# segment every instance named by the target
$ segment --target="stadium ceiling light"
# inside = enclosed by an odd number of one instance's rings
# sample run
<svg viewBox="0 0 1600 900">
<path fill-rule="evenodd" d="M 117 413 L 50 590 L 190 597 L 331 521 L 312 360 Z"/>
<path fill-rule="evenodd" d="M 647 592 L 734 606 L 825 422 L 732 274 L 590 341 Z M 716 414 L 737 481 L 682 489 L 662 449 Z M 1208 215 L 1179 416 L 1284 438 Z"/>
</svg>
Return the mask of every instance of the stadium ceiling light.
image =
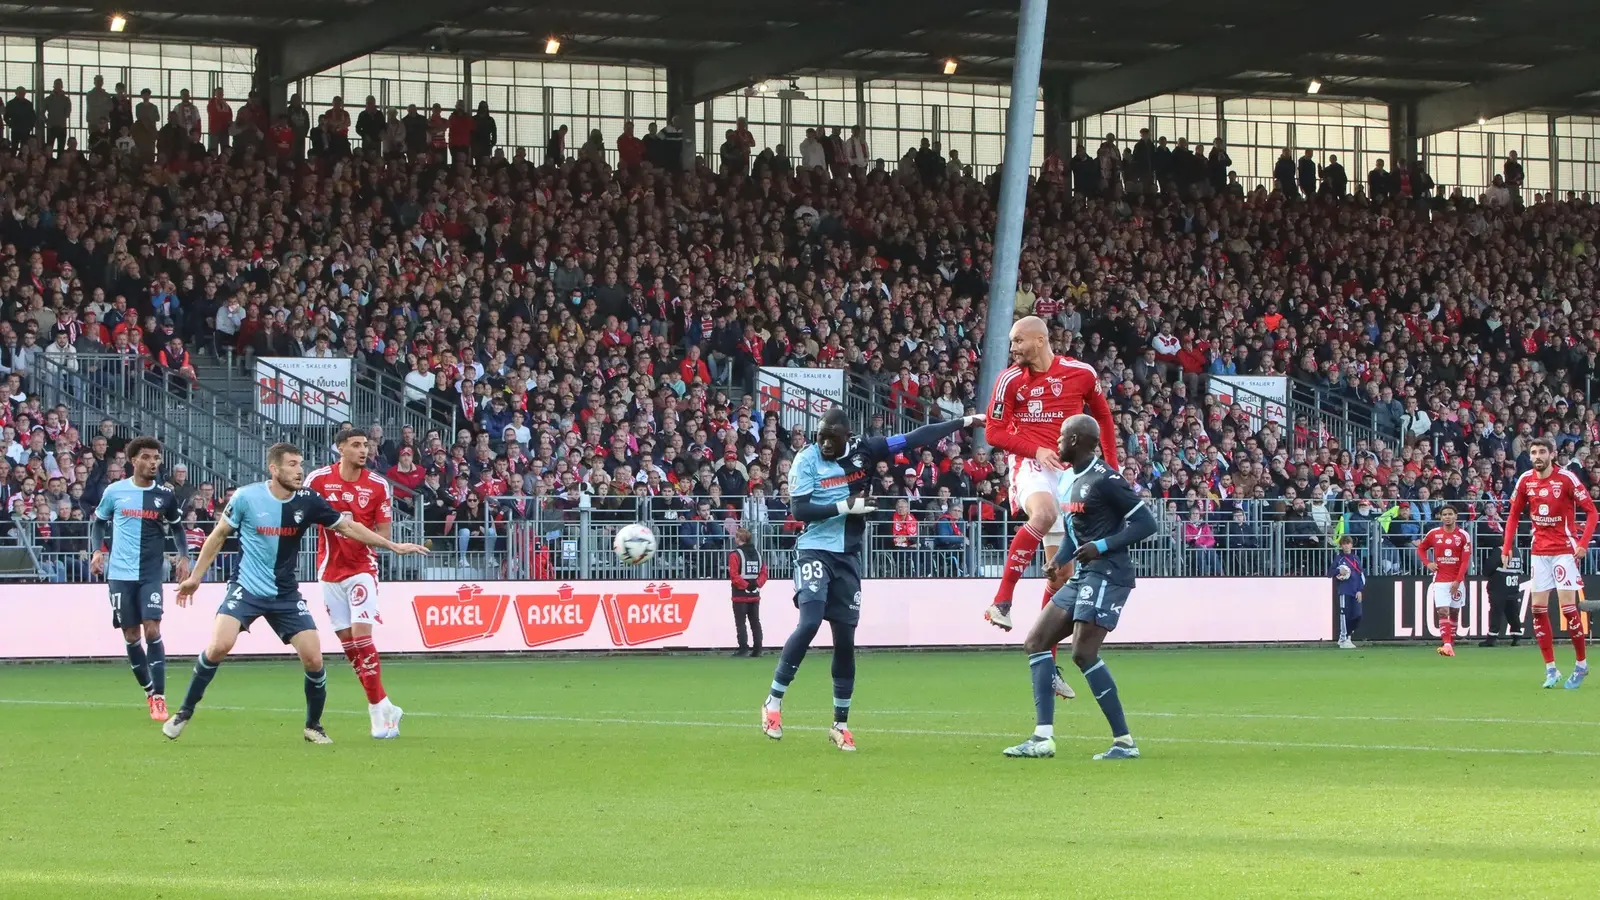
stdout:
<svg viewBox="0 0 1600 900">
<path fill-rule="evenodd" d="M 113 13 L 110 17 L 108 23 L 109 32 L 120 33 L 124 32 L 127 25 L 127 20 L 125 16 L 119 13 Z"/>
<path fill-rule="evenodd" d="M 545 46 L 545 53 L 548 55 L 554 55 L 558 53 L 561 47 L 561 40 L 555 35 L 548 37 Z"/>
<path fill-rule="evenodd" d="M 1487 117 L 1479 116 L 1476 121 L 1477 125 L 1482 126 L 1487 124 Z"/>
<path fill-rule="evenodd" d="M 1323 86 L 1321 81 L 1313 77 L 1309 82 L 1306 89 L 1306 93 L 1310 95 L 1315 95 L 1319 93 Z"/>
<path fill-rule="evenodd" d="M 951 76 L 955 74 L 957 70 L 958 64 L 956 59 L 952 57 L 944 59 L 943 66 L 943 74 L 947 76 Z"/>
</svg>

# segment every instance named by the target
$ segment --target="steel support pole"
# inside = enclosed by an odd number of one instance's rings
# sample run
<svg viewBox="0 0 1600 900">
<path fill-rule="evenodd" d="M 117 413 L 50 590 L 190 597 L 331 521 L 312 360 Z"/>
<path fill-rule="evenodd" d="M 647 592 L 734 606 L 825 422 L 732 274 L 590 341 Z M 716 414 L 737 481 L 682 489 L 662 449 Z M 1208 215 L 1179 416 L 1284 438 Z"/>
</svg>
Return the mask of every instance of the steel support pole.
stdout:
<svg viewBox="0 0 1600 900">
<path fill-rule="evenodd" d="M 995 379 L 1009 364 L 1009 333 L 1013 320 L 1035 120 L 1048 0 L 1021 0 L 1018 33 L 1005 138 L 998 218 L 980 372 L 979 412 L 987 409 Z"/>
</svg>

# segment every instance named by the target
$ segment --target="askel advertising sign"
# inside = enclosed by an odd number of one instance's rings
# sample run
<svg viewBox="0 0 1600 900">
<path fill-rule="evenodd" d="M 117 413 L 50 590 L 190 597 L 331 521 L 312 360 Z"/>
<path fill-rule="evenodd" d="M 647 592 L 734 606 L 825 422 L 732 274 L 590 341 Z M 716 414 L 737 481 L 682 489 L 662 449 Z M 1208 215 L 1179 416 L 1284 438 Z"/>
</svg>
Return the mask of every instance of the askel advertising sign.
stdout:
<svg viewBox="0 0 1600 900">
<path fill-rule="evenodd" d="M 736 644 L 729 584 L 723 581 L 643 582 L 482 582 L 383 583 L 376 598 L 382 619 L 376 635 L 384 652 L 429 653 L 529 651 L 624 651 L 634 649 L 722 649 Z M 1326 580 L 1308 579 L 1143 579 L 1132 594 L 1111 643 L 1315 642 L 1333 640 Z M 864 583 L 858 645 L 872 647 L 1018 646 L 1038 614 L 1043 581 L 1025 581 L 1019 588 L 1012 633 L 1000 632 L 981 618 L 993 594 L 994 582 L 979 580 L 871 580 Z M 111 611 L 105 585 L 43 585 L 12 588 L 0 595 L 0 611 L 9 627 L 0 631 L 0 658 L 116 657 L 124 654 L 120 632 L 111 627 Z M 193 655 L 206 646 L 224 586 L 208 583 L 188 608 L 177 608 L 169 585 L 162 631 L 169 654 Z M 776 646 L 798 621 L 791 584 L 776 580 L 765 587 L 760 612 L 768 639 Z M 282 654 L 288 652 L 265 624 L 256 624 L 236 645 L 237 654 Z M 325 653 L 340 654 L 315 582 L 301 588 L 321 629 Z M 828 647 L 829 629 L 821 630 L 817 644 Z"/>
</svg>

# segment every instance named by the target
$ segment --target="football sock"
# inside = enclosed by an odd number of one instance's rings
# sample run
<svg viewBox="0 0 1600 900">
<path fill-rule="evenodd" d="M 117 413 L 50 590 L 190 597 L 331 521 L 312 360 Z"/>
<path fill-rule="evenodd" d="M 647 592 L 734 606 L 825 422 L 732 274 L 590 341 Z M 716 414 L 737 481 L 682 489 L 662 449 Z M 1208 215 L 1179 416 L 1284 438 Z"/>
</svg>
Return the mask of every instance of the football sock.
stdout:
<svg viewBox="0 0 1600 900">
<path fill-rule="evenodd" d="M 369 704 L 378 704 L 387 697 L 381 681 L 381 662 L 371 637 L 357 637 L 344 644 L 344 651 L 354 670 L 364 690 Z"/>
<path fill-rule="evenodd" d="M 146 651 L 140 639 L 126 643 L 126 654 L 135 679 L 144 690 L 148 696 L 155 693 L 152 686 L 150 667 L 147 660 Z"/>
<path fill-rule="evenodd" d="M 306 671 L 304 687 L 307 707 L 306 728 L 319 726 L 326 702 L 326 676 L 325 669 L 320 669 L 314 672 Z"/>
<path fill-rule="evenodd" d="M 1555 661 L 1553 636 L 1547 607 L 1536 606 L 1532 613 L 1534 635 L 1544 661 L 1547 667 L 1553 667 Z"/>
<path fill-rule="evenodd" d="M 149 666 L 152 687 L 151 691 L 155 696 L 165 696 L 165 686 L 166 656 L 162 639 L 159 635 L 146 641 L 146 650 Z"/>
<path fill-rule="evenodd" d="M 1455 622 L 1447 615 L 1440 621 L 1440 626 L 1442 643 L 1446 645 L 1452 645 L 1454 642 L 1455 628 Z"/>
<path fill-rule="evenodd" d="M 198 703 L 202 700 L 206 690 L 213 679 L 220 664 L 211 662 L 203 651 L 197 658 L 193 671 L 193 675 L 180 711 L 192 715 Z"/>
<path fill-rule="evenodd" d="M 856 670 L 854 638 L 855 626 L 832 623 L 831 628 L 834 643 L 832 665 L 834 708 L 834 722 L 842 724 L 847 722 L 852 699 Z"/>
<path fill-rule="evenodd" d="M 1129 733 L 1115 683 L 1108 669 L 1102 660 L 1097 659 L 1085 662 L 1080 668 L 1112 731 L 1114 738 L 1128 735 Z"/>
<path fill-rule="evenodd" d="M 1024 524 L 1018 531 L 1010 544 L 1006 564 L 1001 583 L 993 602 L 997 604 L 1012 602 L 1016 585 L 1030 565 L 1043 540 L 1043 535 L 1029 524 Z"/>
<path fill-rule="evenodd" d="M 1055 669 L 1053 653 L 1041 652 L 1028 656 L 1036 714 L 1036 735 L 1049 738 L 1053 733 L 1053 720 L 1055 709 L 1055 699 L 1053 689 L 1053 680 Z"/>
<path fill-rule="evenodd" d="M 1584 632 L 1582 618 L 1576 606 L 1562 609 L 1566 625 L 1574 650 L 1576 660 L 1579 665 L 1586 665 L 1586 636 Z"/>
</svg>

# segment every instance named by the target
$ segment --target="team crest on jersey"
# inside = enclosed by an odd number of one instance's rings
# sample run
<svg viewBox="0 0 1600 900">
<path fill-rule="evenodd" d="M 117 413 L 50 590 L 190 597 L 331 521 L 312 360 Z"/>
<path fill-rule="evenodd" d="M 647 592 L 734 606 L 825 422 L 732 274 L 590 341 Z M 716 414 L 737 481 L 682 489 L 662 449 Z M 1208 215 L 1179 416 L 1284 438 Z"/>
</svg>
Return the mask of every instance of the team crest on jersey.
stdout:
<svg viewBox="0 0 1600 900">
<path fill-rule="evenodd" d="M 357 501 L 359 506 L 364 509 L 371 503 L 371 496 L 367 493 L 364 492 L 357 495 Z"/>
<path fill-rule="evenodd" d="M 304 511 L 296 511 L 293 516 L 294 521 L 296 525 L 302 524 L 304 519 Z"/>
<path fill-rule="evenodd" d="M 1561 496 L 1561 487 L 1558 483 L 1551 486 L 1551 492 L 1553 497 L 1559 499 Z"/>
<path fill-rule="evenodd" d="M 1051 380 L 1049 387 L 1053 396 L 1058 398 L 1061 397 L 1064 389 L 1062 384 L 1057 380 Z"/>
<path fill-rule="evenodd" d="M 1094 591 L 1092 586 L 1085 584 L 1079 589 L 1079 598 L 1082 600 L 1088 600 L 1093 595 Z"/>
</svg>

